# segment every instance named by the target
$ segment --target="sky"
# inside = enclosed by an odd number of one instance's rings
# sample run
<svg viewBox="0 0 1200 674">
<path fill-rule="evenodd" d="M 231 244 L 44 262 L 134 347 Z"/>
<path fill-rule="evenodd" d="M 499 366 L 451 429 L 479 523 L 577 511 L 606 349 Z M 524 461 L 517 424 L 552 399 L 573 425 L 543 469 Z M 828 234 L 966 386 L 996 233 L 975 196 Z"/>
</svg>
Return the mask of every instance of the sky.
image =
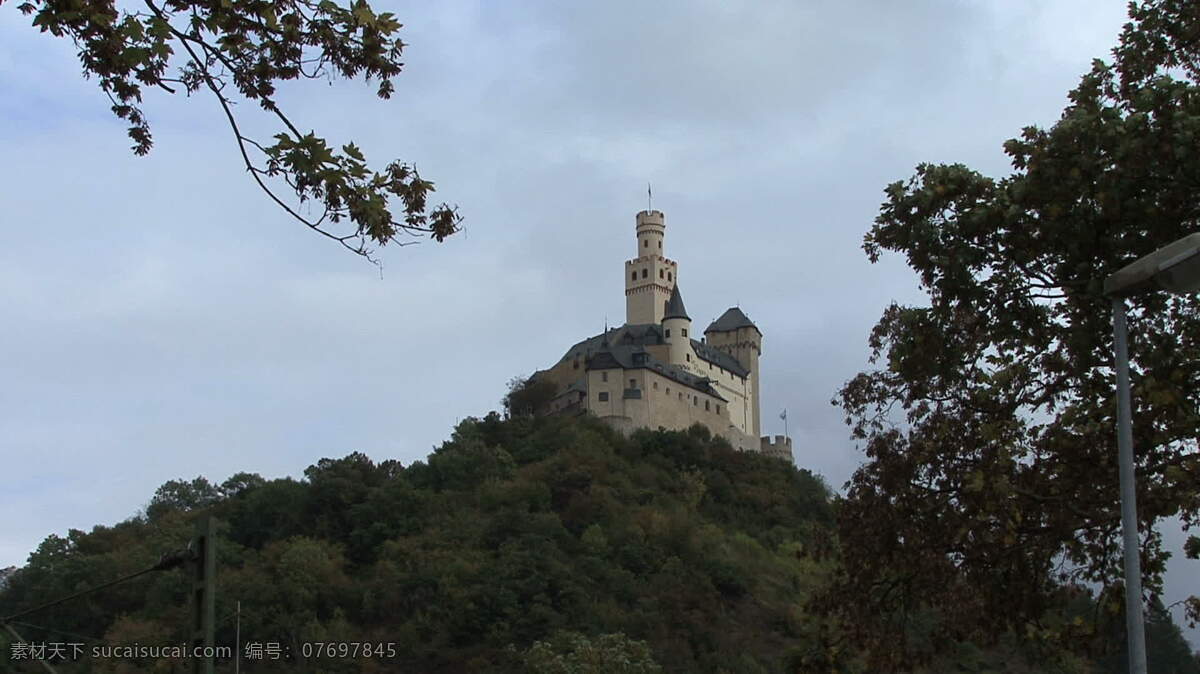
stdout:
<svg viewBox="0 0 1200 674">
<path fill-rule="evenodd" d="M 779 412 L 786 408 L 797 462 L 839 488 L 863 459 L 831 399 L 844 382 L 868 366 L 867 335 L 889 302 L 922 303 L 915 274 L 895 254 L 871 265 L 860 247 L 890 182 L 907 179 L 921 162 L 962 163 L 995 178 L 1011 172 L 1001 145 L 1028 124 L 1051 126 L 1093 58 L 1107 56 L 1125 19 L 1125 0 L 845 2 L 513 3 L 376 3 L 373 7 L 398 15 L 407 49 L 393 100 L 381 102 L 364 83 L 309 81 L 281 88 L 282 105 L 296 123 L 339 143 L 355 141 L 378 167 L 396 158 L 413 163 L 464 216 L 464 231 L 444 242 L 383 249 L 381 270 L 309 231 L 269 203 L 244 172 L 227 124 L 214 100 L 150 91 L 144 105 L 156 142 L 150 155 L 138 158 L 95 81 L 83 80 L 71 44 L 37 32 L 10 2 L 0 8 L 0 183 L 0 442 L 0 566 L 20 565 L 46 535 L 116 523 L 139 512 L 162 482 L 201 475 L 218 482 L 239 471 L 298 477 L 317 460 L 361 451 L 375 459 L 421 460 L 448 436 L 456 421 L 497 409 L 509 379 L 551 365 L 575 342 L 624 319 L 623 261 L 635 255 L 634 218 L 653 184 L 654 207 L 667 215 L 666 255 L 677 261 L 687 308 L 699 326 L 738 304 L 763 331 L 763 433 L 783 433 Z M 1200 591 L 1200 575 L 1182 559 L 1182 537 L 1168 526 L 1167 604 Z M 248 130 L 266 139 L 278 130 L 250 103 L 237 109 Z"/>
</svg>

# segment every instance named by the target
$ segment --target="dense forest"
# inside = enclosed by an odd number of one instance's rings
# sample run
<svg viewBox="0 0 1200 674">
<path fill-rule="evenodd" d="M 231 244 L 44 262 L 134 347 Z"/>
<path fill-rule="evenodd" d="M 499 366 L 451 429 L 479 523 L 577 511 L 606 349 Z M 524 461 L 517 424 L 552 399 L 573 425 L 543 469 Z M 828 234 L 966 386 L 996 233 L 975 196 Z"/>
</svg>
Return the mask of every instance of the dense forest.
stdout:
<svg viewBox="0 0 1200 674">
<path fill-rule="evenodd" d="M 212 513 L 218 521 L 217 644 L 241 644 L 243 671 L 578 672 L 724 672 L 867 671 L 867 654 L 846 641 L 826 592 L 839 572 L 836 499 L 820 477 L 767 457 L 734 451 L 699 426 L 687 432 L 641 431 L 626 439 L 592 418 L 503 418 L 496 414 L 464 421 L 424 463 L 374 462 L 360 452 L 310 465 L 301 481 L 240 473 L 217 485 L 202 478 L 163 484 L 141 513 L 119 524 L 47 537 L 0 594 L 1 616 L 146 568 L 190 539 L 197 516 Z M 186 662 L 176 659 L 86 657 L 93 644 L 178 644 L 186 641 L 189 584 L 180 569 L 146 575 L 21 618 L 12 624 L 29 643 L 84 643 L 85 657 L 54 663 L 59 671 L 184 671 Z M 1075 648 L 1003 634 L 990 644 L 943 644 L 927 657 L 923 671 L 1119 671 L 1119 622 L 1108 621 Z M 1200 668 L 1162 607 L 1151 622 L 1151 644 L 1174 653 L 1171 672 L 1200 672 Z M 351 657 L 316 655 L 308 645 L 316 643 L 382 643 L 385 652 Z M 1060 608 L 1090 621 L 1095 612 L 1085 592 L 1073 592 Z M 5 635 L 3 671 L 39 671 L 31 661 L 13 659 L 11 637 Z M 245 659 L 252 644 L 269 647 L 261 658 Z M 224 660 L 217 671 L 233 671 L 233 662 Z"/>
</svg>

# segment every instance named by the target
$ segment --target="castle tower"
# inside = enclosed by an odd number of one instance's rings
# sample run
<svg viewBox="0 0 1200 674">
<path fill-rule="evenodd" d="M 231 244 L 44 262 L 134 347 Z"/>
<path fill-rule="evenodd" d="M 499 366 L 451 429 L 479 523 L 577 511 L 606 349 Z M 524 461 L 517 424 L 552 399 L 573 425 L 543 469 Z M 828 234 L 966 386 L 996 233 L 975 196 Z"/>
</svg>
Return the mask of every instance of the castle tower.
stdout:
<svg viewBox="0 0 1200 674">
<path fill-rule="evenodd" d="M 676 284 L 665 307 L 662 325 L 664 332 L 664 338 L 669 347 L 669 362 L 673 364 L 683 364 L 686 360 L 686 356 L 690 351 L 690 344 L 691 320 L 685 309 L 678 284 Z"/>
<path fill-rule="evenodd" d="M 669 296 L 677 279 L 677 264 L 664 257 L 665 222 L 662 211 L 648 210 L 637 213 L 636 221 L 637 255 L 625 263 L 625 289 L 627 304 L 626 324 L 661 324 Z"/>
<path fill-rule="evenodd" d="M 761 354 L 762 334 L 755 324 L 737 307 L 732 307 L 725 312 L 705 330 L 706 343 L 733 356 L 750 371 L 749 380 L 751 399 L 751 417 L 748 432 L 757 438 L 760 434 L 760 417 L 759 358 Z"/>
</svg>

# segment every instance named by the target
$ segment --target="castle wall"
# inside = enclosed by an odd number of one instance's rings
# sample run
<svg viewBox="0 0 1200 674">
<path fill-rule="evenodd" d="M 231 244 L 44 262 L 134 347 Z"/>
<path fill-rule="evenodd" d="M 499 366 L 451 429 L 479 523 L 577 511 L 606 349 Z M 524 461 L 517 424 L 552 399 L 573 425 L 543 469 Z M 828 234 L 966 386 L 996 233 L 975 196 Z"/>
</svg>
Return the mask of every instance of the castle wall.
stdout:
<svg viewBox="0 0 1200 674">
<path fill-rule="evenodd" d="M 699 357 L 692 348 L 689 337 L 683 356 L 670 362 L 697 376 L 705 377 L 713 381 L 714 386 L 728 402 L 729 414 L 729 422 L 750 439 L 749 447 L 757 448 L 757 430 L 753 428 L 755 408 L 753 397 L 753 380 L 749 377 L 744 378 Z"/>
<path fill-rule="evenodd" d="M 588 377 L 587 409 L 623 433 L 629 433 L 638 428 L 661 428 L 669 430 L 684 430 L 699 422 L 717 435 L 724 437 L 734 447 L 742 451 L 760 451 L 760 442 L 730 422 L 730 405 L 718 398 L 682 385 L 651 370 L 641 369 L 591 370 Z M 607 400 L 600 400 L 600 392 L 608 393 Z"/>
<path fill-rule="evenodd" d="M 737 358 L 740 363 L 750 370 L 747 380 L 747 417 L 745 431 L 753 437 L 758 437 L 760 432 L 759 357 L 761 353 L 761 334 L 753 327 L 747 327 L 729 332 L 712 332 L 706 336 L 707 344 L 726 352 Z"/>
</svg>

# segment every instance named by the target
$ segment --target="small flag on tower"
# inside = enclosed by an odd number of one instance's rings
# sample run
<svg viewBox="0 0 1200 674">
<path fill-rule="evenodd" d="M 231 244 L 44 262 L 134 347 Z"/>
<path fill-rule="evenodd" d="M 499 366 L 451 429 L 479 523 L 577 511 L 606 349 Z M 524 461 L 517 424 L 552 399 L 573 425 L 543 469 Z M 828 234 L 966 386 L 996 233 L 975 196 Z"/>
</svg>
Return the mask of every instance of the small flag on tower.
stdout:
<svg viewBox="0 0 1200 674">
<path fill-rule="evenodd" d="M 647 189 L 648 195 L 648 211 L 652 210 L 652 198 L 651 185 L 648 181 Z"/>
<path fill-rule="evenodd" d="M 786 420 L 787 418 L 787 412 L 785 408 L 781 413 L 780 416 L 781 420 Z"/>
</svg>

